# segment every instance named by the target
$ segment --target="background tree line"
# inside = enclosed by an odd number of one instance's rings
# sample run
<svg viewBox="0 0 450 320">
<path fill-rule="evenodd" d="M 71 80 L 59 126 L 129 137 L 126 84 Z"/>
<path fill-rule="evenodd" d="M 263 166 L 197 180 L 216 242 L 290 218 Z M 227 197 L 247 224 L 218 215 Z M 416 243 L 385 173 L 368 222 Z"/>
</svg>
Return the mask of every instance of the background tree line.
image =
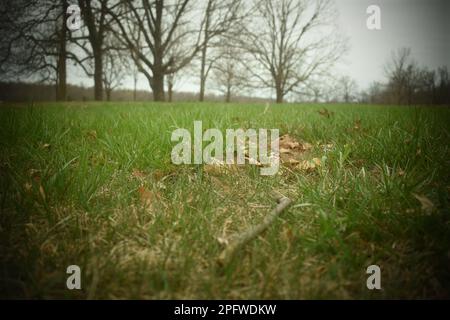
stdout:
<svg viewBox="0 0 450 320">
<path fill-rule="evenodd" d="M 74 64 L 94 81 L 94 100 L 101 100 L 111 95 L 111 91 L 118 87 L 125 76 L 140 74 L 146 78 L 154 100 L 162 101 L 171 99 L 174 82 L 180 74 L 196 72 L 199 80 L 199 100 L 203 101 L 208 84 L 224 92 L 227 101 L 245 87 L 274 91 L 277 102 L 281 102 L 312 77 L 326 72 L 345 50 L 345 41 L 334 33 L 332 1 L 283 0 L 279 1 L 259 0 L 246 1 L 238 0 L 97 0 L 59 1 L 41 0 L 4 0 L 1 5 L 1 17 L 2 43 L 0 47 L 0 68 L 4 79 L 31 80 L 54 84 L 56 99 L 67 100 L 67 65 Z M 67 29 L 67 19 L 73 14 L 68 9 L 71 4 L 77 4 L 81 10 L 82 27 L 80 31 L 73 32 Z"/>
<path fill-rule="evenodd" d="M 385 65 L 386 82 L 373 82 L 369 89 L 361 93 L 360 101 L 368 103 L 380 103 L 405 105 L 418 104 L 450 104 L 450 81 L 448 68 L 445 66 L 440 67 L 435 70 L 431 70 L 426 67 L 421 67 L 414 59 L 410 48 L 401 48 L 392 53 L 390 60 Z"/>
<path fill-rule="evenodd" d="M 399 50 L 386 67 L 387 84 L 374 83 L 368 91 L 361 93 L 353 79 L 344 76 L 336 79 L 333 74 L 333 66 L 347 50 L 347 40 L 337 30 L 335 9 L 331 0 L 112 0 L 3 0 L 0 5 L 0 23 L 2 39 L 0 46 L 0 69 L 2 82 L 18 82 L 29 81 L 53 85 L 56 100 L 78 99 L 80 95 L 68 95 L 67 68 L 72 65 L 93 80 L 93 98 L 98 101 L 112 98 L 113 92 L 122 86 L 125 78 L 132 78 L 134 85 L 132 99 L 137 100 L 137 87 L 139 76 L 144 77 L 155 101 L 173 101 L 177 81 L 187 76 L 198 79 L 198 101 L 204 101 L 207 87 L 221 93 L 227 102 L 238 95 L 242 97 L 256 91 L 267 96 L 274 96 L 277 103 L 285 101 L 368 102 L 407 104 L 418 103 L 448 103 L 448 73 L 446 67 L 432 72 L 420 67 L 412 60 L 409 48 Z M 69 9 L 74 3 L 81 10 L 81 29 L 71 32 L 66 25 L 73 12 Z M 91 94 L 82 94 L 89 100 Z"/>
<path fill-rule="evenodd" d="M 54 84 L 17 82 L 0 82 L 0 101 L 22 102 L 49 101 L 56 100 Z M 144 90 L 135 90 L 124 88 L 116 88 L 110 92 L 109 101 L 136 101 L 140 102 L 145 101 L 149 101 L 153 99 L 152 91 Z M 77 85 L 67 84 L 67 101 L 79 102 L 86 101 L 90 101 L 94 100 L 94 87 L 88 87 Z M 198 101 L 198 93 L 186 91 L 174 91 L 172 94 L 172 102 L 193 102 Z M 254 97 L 238 94 L 233 95 L 233 102 L 260 103 L 271 102 L 270 98 Z M 220 102 L 224 101 L 225 97 L 222 93 L 207 93 L 204 100 Z"/>
</svg>

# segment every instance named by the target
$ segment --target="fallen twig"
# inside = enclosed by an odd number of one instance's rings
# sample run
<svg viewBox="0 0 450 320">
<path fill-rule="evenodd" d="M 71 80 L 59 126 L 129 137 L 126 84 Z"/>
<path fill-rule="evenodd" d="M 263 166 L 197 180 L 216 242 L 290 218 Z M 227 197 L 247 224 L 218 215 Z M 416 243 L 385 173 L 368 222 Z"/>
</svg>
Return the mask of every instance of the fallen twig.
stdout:
<svg viewBox="0 0 450 320">
<path fill-rule="evenodd" d="M 223 250 L 218 259 L 219 265 L 223 266 L 229 263 L 233 258 L 236 252 L 243 247 L 249 242 L 263 232 L 269 225 L 273 223 L 278 216 L 290 205 L 292 201 L 288 198 L 283 196 L 278 201 L 278 205 L 264 218 L 263 222 L 257 225 L 250 228 L 244 232 L 236 236 L 232 242 Z"/>
</svg>

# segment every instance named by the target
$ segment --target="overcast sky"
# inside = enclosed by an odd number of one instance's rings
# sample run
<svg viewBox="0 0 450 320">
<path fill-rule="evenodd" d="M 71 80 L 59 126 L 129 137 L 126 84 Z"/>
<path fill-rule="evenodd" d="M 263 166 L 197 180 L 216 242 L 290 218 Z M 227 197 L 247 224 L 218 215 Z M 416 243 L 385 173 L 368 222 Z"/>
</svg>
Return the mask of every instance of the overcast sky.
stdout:
<svg viewBox="0 0 450 320">
<path fill-rule="evenodd" d="M 339 24 L 342 31 L 349 37 L 350 50 L 336 69 L 337 74 L 348 75 L 356 80 L 360 89 L 366 89 L 372 81 L 384 81 L 383 66 L 393 50 L 403 47 L 411 47 L 414 58 L 419 64 L 433 69 L 443 65 L 450 66 L 450 0 L 335 0 L 337 9 L 339 13 Z M 369 5 L 378 5 L 381 10 L 381 30 L 368 30 L 366 23 L 368 16 L 366 10 Z M 92 80 L 86 78 L 81 71 L 72 69 L 70 73 L 69 81 L 76 84 L 92 85 Z M 198 92 L 198 79 L 185 79 L 176 86 L 176 90 Z M 141 77 L 138 84 L 139 89 L 150 90 L 146 78 Z M 130 78 L 124 81 L 124 87 L 132 88 L 132 82 Z"/>
<path fill-rule="evenodd" d="M 350 50 L 339 69 L 356 80 L 360 87 L 365 88 L 374 80 L 384 80 L 383 65 L 390 56 L 392 50 L 402 47 L 410 47 L 414 57 L 419 64 L 433 69 L 443 65 L 450 66 L 450 0 L 335 0 L 340 14 L 339 22 L 343 30 L 350 39 Z M 381 30 L 368 30 L 366 26 L 367 15 L 366 10 L 370 4 L 378 5 L 381 10 Z"/>
</svg>

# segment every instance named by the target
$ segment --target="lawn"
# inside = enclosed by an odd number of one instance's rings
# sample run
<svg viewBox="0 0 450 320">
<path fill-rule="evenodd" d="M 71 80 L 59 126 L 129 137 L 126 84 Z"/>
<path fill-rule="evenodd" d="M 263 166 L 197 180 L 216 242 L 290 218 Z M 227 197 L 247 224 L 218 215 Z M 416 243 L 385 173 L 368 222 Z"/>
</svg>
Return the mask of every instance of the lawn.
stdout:
<svg viewBox="0 0 450 320">
<path fill-rule="evenodd" d="M 200 299 L 450 298 L 450 108 L 349 105 L 265 105 L 176 103 L 73 103 L 60 104 L 10 105 L 4 102 L 0 108 L 0 295 L 7 298 L 79 298 Z M 312 145 L 302 156 L 306 160 L 321 159 L 314 168 L 300 169 L 283 165 L 276 176 L 261 176 L 255 166 L 249 165 L 235 169 L 213 170 L 204 165 L 175 165 L 171 163 L 171 132 L 178 127 L 193 130 L 193 120 L 203 120 L 203 128 L 276 128 L 300 142 Z M 229 239 L 261 221 L 276 205 L 274 193 L 288 196 L 294 202 L 265 232 L 239 250 L 235 259 L 225 266 L 217 264 L 217 259 Z M 68 290 L 66 268 L 74 263 L 82 269 L 82 290 Z M 382 290 L 368 290 L 366 268 L 374 264 L 380 266 Z"/>
</svg>

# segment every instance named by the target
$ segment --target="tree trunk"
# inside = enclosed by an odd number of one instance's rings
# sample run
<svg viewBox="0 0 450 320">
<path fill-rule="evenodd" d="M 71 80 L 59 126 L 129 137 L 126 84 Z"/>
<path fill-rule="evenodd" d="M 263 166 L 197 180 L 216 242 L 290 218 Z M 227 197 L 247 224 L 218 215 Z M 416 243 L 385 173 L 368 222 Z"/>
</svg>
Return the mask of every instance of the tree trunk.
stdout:
<svg viewBox="0 0 450 320">
<path fill-rule="evenodd" d="M 282 90 L 280 86 L 276 86 L 276 103 L 278 104 L 283 103 L 283 94 Z"/>
<path fill-rule="evenodd" d="M 67 96 L 67 88 L 66 75 L 67 77 L 66 68 L 66 57 L 65 53 L 60 52 L 58 59 L 57 76 L 57 89 L 56 100 L 59 101 L 65 101 Z"/>
<path fill-rule="evenodd" d="M 154 72 L 153 77 L 151 80 L 151 86 L 153 94 L 153 100 L 156 101 L 165 101 L 164 82 L 164 74 L 156 68 L 155 68 Z"/>
<path fill-rule="evenodd" d="M 279 104 L 280 104 L 284 102 L 283 100 L 283 96 L 278 94 L 277 92 L 276 103 Z"/>
<path fill-rule="evenodd" d="M 102 101 L 103 99 L 103 78 L 102 80 L 103 74 L 103 60 L 101 47 L 94 50 L 93 49 L 94 55 L 94 99 L 97 101 Z"/>
<path fill-rule="evenodd" d="M 212 3 L 212 1 L 208 1 L 207 7 L 206 10 L 206 17 L 204 33 L 204 40 L 203 47 L 201 51 L 201 66 L 200 83 L 200 87 L 199 100 L 200 102 L 204 101 L 205 93 L 206 80 L 207 76 L 206 71 L 206 64 L 207 50 L 209 39 L 210 18 L 210 14 Z"/>
<path fill-rule="evenodd" d="M 66 26 L 67 14 L 67 9 L 68 5 L 66 0 L 62 1 L 62 8 L 63 12 L 62 19 L 62 23 L 60 32 L 59 45 L 58 59 L 57 64 L 57 79 L 56 100 L 61 101 L 65 101 L 67 97 L 67 77 L 66 64 L 67 52 L 66 48 L 67 32 Z"/>
<path fill-rule="evenodd" d="M 201 58 L 201 69 L 200 80 L 200 84 L 199 101 L 202 102 L 204 101 L 205 92 L 206 80 L 206 60 L 207 48 L 206 43 L 205 45 L 202 49 Z"/>
<path fill-rule="evenodd" d="M 400 87 L 397 90 L 397 104 L 400 105 L 402 104 L 402 91 Z"/>
<path fill-rule="evenodd" d="M 92 52 L 94 59 L 94 99 L 97 101 L 103 101 L 103 78 L 102 80 L 103 72 L 103 43 L 105 34 L 104 31 L 104 24 L 97 27 L 95 17 L 96 11 L 92 8 L 90 0 L 85 0 L 83 1 L 79 1 L 80 7 L 82 8 L 82 12 L 84 20 L 89 32 L 89 41 L 92 48 Z M 106 13 L 106 8 L 102 2 L 100 15 L 102 15 L 101 19 L 103 22 L 103 18 Z"/>
<path fill-rule="evenodd" d="M 162 30 L 163 2 L 164 1 L 156 1 L 154 2 L 156 13 L 156 18 L 154 30 L 154 56 L 153 54 L 154 61 L 152 71 L 152 77 L 150 80 L 150 84 L 152 89 L 154 101 L 165 101 L 164 84 L 164 73 L 163 64 L 164 54 L 162 38 L 163 31 Z"/>
<path fill-rule="evenodd" d="M 137 73 L 135 73 L 134 76 L 134 84 L 133 97 L 133 101 L 136 101 L 137 99 Z"/>
<path fill-rule="evenodd" d="M 172 75 L 169 75 L 168 78 L 168 102 L 172 102 L 173 98 L 173 84 Z"/>
<path fill-rule="evenodd" d="M 410 105 L 414 102 L 413 101 L 414 89 L 412 88 L 408 88 L 407 91 L 407 104 Z"/>
<path fill-rule="evenodd" d="M 231 100 L 231 88 L 229 87 L 227 88 L 226 97 L 226 103 L 229 103 Z"/>
<path fill-rule="evenodd" d="M 111 101 L 111 94 L 112 90 L 111 89 L 107 89 L 105 90 L 106 94 L 107 101 Z"/>
</svg>

